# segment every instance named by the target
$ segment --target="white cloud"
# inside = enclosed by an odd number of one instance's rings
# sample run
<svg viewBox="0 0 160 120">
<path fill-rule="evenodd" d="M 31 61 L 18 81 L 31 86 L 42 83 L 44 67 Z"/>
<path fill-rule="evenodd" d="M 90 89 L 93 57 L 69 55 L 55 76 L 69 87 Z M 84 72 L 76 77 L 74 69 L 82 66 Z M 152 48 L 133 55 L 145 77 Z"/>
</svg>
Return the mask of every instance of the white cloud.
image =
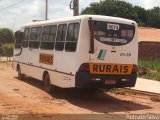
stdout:
<svg viewBox="0 0 160 120">
<path fill-rule="evenodd" d="M 154 7 L 152 6 L 159 6 L 160 8 L 160 0 L 147 0 L 143 1 L 141 0 L 140 3 L 141 6 L 145 6 L 146 9 L 150 9 Z"/>
<path fill-rule="evenodd" d="M 16 28 L 22 24 L 24 24 L 24 23 L 32 21 L 34 19 L 41 19 L 43 18 L 42 9 L 43 5 L 42 1 L 36 0 L 35 0 L 30 3 L 32 4 L 26 3 L 24 3 L 26 4 L 20 7 L 7 9 L 4 8 L 4 11 L 1 11 L 0 9 L 0 15 L 4 17 L 1 17 L 1 22 L 0 27 L 7 27 L 15 29 Z M 13 4 L 13 0 L 12 3 L 10 0 L 10 4 Z"/>
<path fill-rule="evenodd" d="M 22 0 L 0 0 L 0 17 L 1 15 L 0 27 L 6 27 L 14 29 L 14 30 L 21 25 L 22 25 L 36 19 L 41 20 L 43 20 L 45 16 L 45 0 L 23 0 L 25 1 L 18 4 L 15 6 L 10 7 L 10 9 L 8 8 L 7 7 L 20 1 Z M 48 15 L 49 19 L 59 18 L 72 16 L 72 10 L 70 10 L 69 5 L 69 4 L 71 0 L 59 1 L 61 0 L 48 0 L 49 2 L 49 11 Z M 134 5 L 138 5 L 143 7 L 147 9 L 153 8 L 153 6 L 160 6 L 160 0 L 123 0 L 131 3 Z M 79 0 L 80 4 L 80 11 L 86 7 L 92 2 L 98 2 L 101 0 Z"/>
<path fill-rule="evenodd" d="M 134 4 L 132 5 L 137 5 L 142 7 L 146 9 L 151 9 L 155 6 L 156 6 L 160 7 L 160 0 L 121 0 L 124 1 Z"/>
</svg>

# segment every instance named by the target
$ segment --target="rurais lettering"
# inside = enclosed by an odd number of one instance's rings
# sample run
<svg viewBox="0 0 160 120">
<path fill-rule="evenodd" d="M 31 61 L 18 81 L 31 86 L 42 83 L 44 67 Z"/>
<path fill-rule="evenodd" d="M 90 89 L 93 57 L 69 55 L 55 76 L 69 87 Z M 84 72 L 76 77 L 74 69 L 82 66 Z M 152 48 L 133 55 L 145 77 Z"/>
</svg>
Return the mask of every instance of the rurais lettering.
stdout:
<svg viewBox="0 0 160 120">
<path fill-rule="evenodd" d="M 132 65 L 118 65 L 114 64 L 116 65 L 110 64 L 112 65 L 108 64 L 92 64 L 90 68 L 90 72 L 96 74 L 130 74 L 132 70 Z"/>
<path fill-rule="evenodd" d="M 93 67 L 93 71 L 98 72 L 98 65 L 94 65 Z"/>
<path fill-rule="evenodd" d="M 97 72 L 106 73 L 127 73 L 128 71 L 128 66 L 120 65 L 113 65 L 115 66 L 111 65 L 113 66 L 109 65 L 93 65 L 93 72 Z"/>
<path fill-rule="evenodd" d="M 52 55 L 48 54 L 40 54 L 39 62 L 43 64 L 45 64 L 52 65 L 53 63 L 53 55 L 51 54 Z"/>
</svg>

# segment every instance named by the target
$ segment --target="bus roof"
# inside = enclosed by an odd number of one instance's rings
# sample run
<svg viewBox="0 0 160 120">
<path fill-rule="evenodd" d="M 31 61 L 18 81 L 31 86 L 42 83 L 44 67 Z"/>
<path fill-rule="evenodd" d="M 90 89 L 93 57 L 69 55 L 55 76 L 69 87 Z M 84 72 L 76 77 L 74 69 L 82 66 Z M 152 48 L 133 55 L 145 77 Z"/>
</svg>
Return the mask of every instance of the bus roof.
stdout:
<svg viewBox="0 0 160 120">
<path fill-rule="evenodd" d="M 106 21 L 106 20 L 114 22 L 123 23 L 129 24 L 133 23 L 136 24 L 136 22 L 132 20 L 122 18 L 116 17 L 107 16 L 97 15 L 81 15 L 79 16 L 69 17 L 67 18 L 55 19 L 44 21 L 33 22 L 23 25 L 23 27 L 32 26 L 36 26 L 49 24 L 66 22 L 79 20 L 92 18 L 93 20 L 97 20 Z"/>
</svg>

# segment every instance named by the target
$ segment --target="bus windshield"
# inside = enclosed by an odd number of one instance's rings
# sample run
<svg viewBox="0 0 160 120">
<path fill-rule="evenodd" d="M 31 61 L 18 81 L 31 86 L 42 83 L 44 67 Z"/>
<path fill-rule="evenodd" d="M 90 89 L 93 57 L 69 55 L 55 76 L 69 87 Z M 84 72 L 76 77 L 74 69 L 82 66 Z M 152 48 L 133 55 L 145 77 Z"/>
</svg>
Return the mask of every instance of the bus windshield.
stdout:
<svg viewBox="0 0 160 120">
<path fill-rule="evenodd" d="M 94 21 L 94 38 L 100 42 L 108 45 L 118 46 L 125 45 L 132 41 L 133 38 L 135 33 L 135 28 L 134 24 L 132 25 L 123 24 L 119 23 L 106 22 L 100 21 Z"/>
</svg>

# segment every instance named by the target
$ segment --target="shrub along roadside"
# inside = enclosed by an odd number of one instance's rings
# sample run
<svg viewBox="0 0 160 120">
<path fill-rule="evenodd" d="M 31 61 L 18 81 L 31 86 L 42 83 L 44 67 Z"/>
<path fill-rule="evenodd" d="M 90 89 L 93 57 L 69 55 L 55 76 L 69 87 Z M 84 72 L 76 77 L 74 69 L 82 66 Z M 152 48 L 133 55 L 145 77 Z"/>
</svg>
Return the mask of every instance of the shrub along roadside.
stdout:
<svg viewBox="0 0 160 120">
<path fill-rule="evenodd" d="M 149 79 L 160 81 L 160 61 L 154 60 L 139 60 L 138 65 L 139 70 L 138 75 L 139 77 Z"/>
<path fill-rule="evenodd" d="M 7 57 L 7 61 L 11 61 L 11 57 L 13 56 L 13 44 L 11 43 L 6 43 L 4 44 L 3 44 L 1 48 L 2 48 L 3 52 L 3 55 Z"/>
</svg>

